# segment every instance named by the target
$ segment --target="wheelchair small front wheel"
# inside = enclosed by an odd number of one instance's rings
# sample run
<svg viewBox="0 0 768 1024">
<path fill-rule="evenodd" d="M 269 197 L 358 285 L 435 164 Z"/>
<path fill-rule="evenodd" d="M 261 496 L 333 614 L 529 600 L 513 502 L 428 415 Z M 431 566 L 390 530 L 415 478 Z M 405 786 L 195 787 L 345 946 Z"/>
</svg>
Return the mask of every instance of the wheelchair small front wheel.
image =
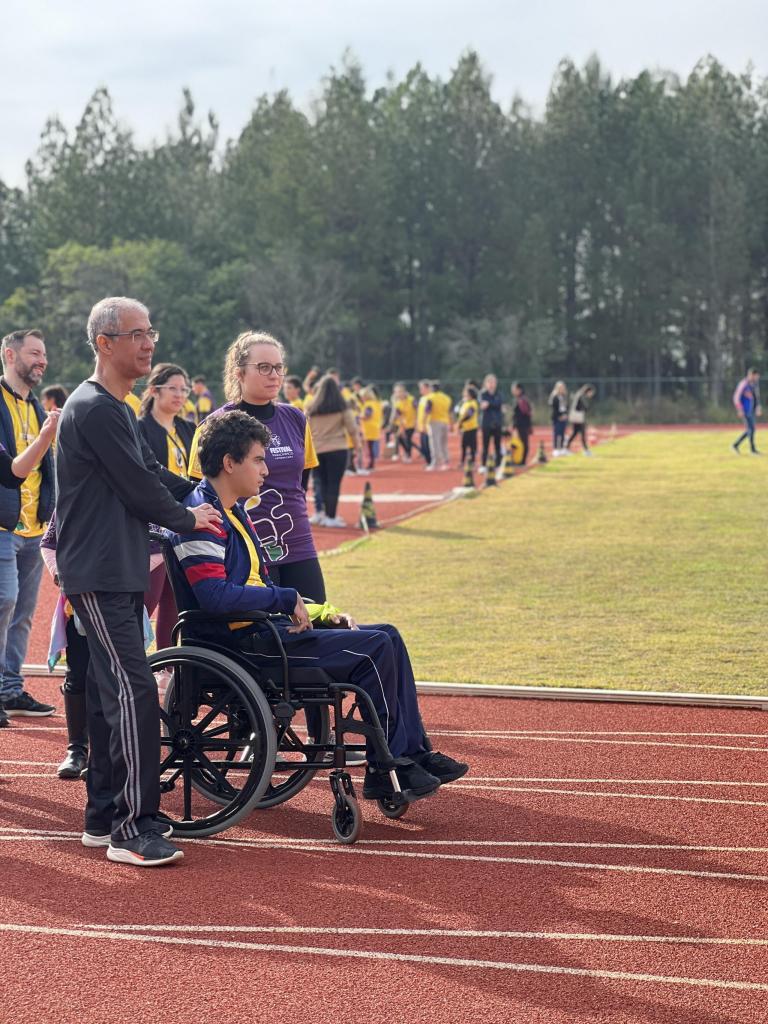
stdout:
<svg viewBox="0 0 768 1024">
<path fill-rule="evenodd" d="M 338 841 L 343 844 L 353 844 L 358 840 L 362 832 L 363 821 L 358 802 L 356 798 L 345 795 L 334 804 L 332 815 L 332 826 L 333 832 Z"/>
<path fill-rule="evenodd" d="M 393 800 L 385 798 L 381 798 L 376 801 L 382 814 L 389 819 L 394 820 L 398 819 L 404 816 L 408 809 L 409 805 L 409 801 L 403 801 L 397 802 Z"/>
</svg>

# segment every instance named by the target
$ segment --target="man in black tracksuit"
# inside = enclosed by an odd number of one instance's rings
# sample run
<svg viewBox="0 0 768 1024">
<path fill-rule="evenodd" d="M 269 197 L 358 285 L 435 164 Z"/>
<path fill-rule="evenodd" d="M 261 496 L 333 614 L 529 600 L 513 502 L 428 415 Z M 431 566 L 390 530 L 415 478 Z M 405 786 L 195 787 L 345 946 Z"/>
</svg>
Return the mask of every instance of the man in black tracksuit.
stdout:
<svg viewBox="0 0 768 1024">
<path fill-rule="evenodd" d="M 179 532 L 215 526 L 222 518 L 209 506 L 189 511 L 176 500 L 190 490 L 190 484 L 160 467 L 147 445 L 140 438 L 134 414 L 123 401 L 137 379 L 148 374 L 157 337 L 145 307 L 131 298 L 102 299 L 92 310 L 88 323 L 88 339 L 96 354 L 96 372 L 69 397 L 60 420 L 57 453 L 57 565 L 61 584 L 87 636 L 90 655 L 87 693 L 90 752 L 83 845 L 90 847 L 106 846 L 109 860 L 144 866 L 167 864 L 183 856 L 156 818 L 159 808 L 160 721 L 157 687 L 146 660 L 143 639 L 143 594 L 149 583 L 149 521 Z"/>
</svg>

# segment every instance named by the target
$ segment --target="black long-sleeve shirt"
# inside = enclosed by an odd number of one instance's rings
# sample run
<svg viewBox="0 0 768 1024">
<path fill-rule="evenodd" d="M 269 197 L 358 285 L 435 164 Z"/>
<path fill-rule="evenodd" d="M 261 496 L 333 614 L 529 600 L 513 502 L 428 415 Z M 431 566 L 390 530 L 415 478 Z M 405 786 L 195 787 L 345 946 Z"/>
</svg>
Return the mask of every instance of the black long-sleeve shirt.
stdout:
<svg viewBox="0 0 768 1024">
<path fill-rule="evenodd" d="M 57 495 L 57 566 L 64 593 L 75 594 L 92 591 L 143 592 L 149 587 L 149 521 L 180 533 L 194 530 L 194 515 L 173 497 L 184 497 L 193 485 L 160 466 L 146 442 L 141 439 L 133 412 L 94 380 L 86 380 L 71 394 L 60 417 L 56 463 Z"/>
</svg>

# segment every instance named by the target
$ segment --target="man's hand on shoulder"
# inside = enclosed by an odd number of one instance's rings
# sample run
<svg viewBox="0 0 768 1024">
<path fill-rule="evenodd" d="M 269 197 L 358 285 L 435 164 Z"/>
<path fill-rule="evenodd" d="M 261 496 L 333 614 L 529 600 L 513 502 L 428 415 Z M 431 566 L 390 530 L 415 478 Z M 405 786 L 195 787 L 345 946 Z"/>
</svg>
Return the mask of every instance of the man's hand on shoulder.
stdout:
<svg viewBox="0 0 768 1024">
<path fill-rule="evenodd" d="M 220 512 L 209 503 L 205 503 L 190 509 L 195 517 L 195 530 L 211 530 L 217 533 L 222 523 L 222 517 Z"/>
</svg>

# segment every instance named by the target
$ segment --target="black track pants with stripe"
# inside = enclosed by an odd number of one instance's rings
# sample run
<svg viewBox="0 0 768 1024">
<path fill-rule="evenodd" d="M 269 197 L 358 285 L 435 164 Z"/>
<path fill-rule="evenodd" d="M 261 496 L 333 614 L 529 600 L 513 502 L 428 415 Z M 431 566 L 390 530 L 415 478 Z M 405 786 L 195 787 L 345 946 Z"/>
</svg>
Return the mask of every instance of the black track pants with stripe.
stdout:
<svg viewBox="0 0 768 1024">
<path fill-rule="evenodd" d="M 110 831 L 115 840 L 131 839 L 153 827 L 159 804 L 160 721 L 157 686 L 146 659 L 143 640 L 143 594 L 102 592 L 67 595 L 87 635 L 90 657 L 87 684 L 88 731 L 90 744 L 85 821 L 86 831 Z"/>
</svg>

